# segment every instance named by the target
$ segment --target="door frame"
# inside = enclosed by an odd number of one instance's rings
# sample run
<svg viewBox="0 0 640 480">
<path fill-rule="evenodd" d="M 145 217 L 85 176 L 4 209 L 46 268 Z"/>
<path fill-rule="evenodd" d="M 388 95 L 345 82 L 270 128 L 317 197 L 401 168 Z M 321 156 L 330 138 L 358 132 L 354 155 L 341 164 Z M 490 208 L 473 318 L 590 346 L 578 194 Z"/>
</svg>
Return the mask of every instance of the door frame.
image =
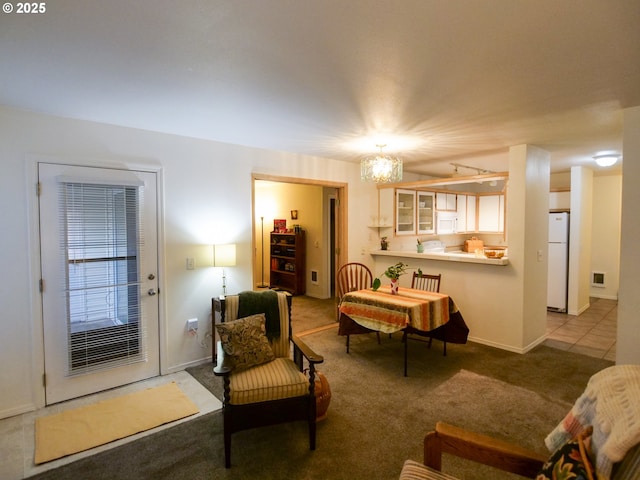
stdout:
<svg viewBox="0 0 640 480">
<path fill-rule="evenodd" d="M 157 246 L 158 286 L 160 293 L 158 308 L 160 375 L 168 374 L 167 368 L 168 340 L 166 318 L 166 300 L 163 292 L 166 292 L 165 265 L 163 167 L 156 165 L 134 163 L 126 159 L 104 159 L 69 157 L 27 154 L 25 163 L 26 169 L 26 188 L 28 215 L 28 236 L 30 296 L 30 321 L 26 322 L 32 340 L 31 371 L 30 383 L 32 395 L 32 404 L 24 406 L 21 410 L 26 411 L 43 408 L 46 402 L 45 390 L 43 377 L 45 370 L 44 343 L 44 329 L 41 292 L 40 294 L 41 265 L 39 211 L 37 190 L 38 164 L 44 162 L 49 163 L 110 169 L 143 171 L 156 174 L 157 182 L 156 188 L 157 220 Z"/>
<path fill-rule="evenodd" d="M 344 263 L 342 259 L 348 257 L 348 183 L 323 180 L 281 176 L 266 174 L 252 173 L 251 178 L 252 240 L 252 249 L 253 253 L 251 279 L 255 284 L 255 272 L 257 261 L 256 227 L 255 188 L 255 184 L 256 180 L 293 184 L 311 185 L 324 187 L 335 188 L 336 192 L 335 196 L 337 207 L 337 218 L 335 224 L 335 240 L 334 271 L 327 274 L 327 286 L 330 297 L 331 295 L 331 275 L 335 278 L 338 268 Z M 327 259 L 327 267 L 331 264 L 330 259 Z M 327 237 L 326 231 L 322 233 Z"/>
</svg>

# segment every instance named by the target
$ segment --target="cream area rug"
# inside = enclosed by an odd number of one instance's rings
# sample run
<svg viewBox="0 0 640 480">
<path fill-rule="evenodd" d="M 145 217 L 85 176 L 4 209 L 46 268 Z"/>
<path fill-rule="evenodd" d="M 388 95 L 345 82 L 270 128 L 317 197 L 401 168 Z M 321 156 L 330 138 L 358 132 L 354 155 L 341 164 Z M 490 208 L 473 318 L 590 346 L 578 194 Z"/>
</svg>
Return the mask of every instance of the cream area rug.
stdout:
<svg viewBox="0 0 640 480">
<path fill-rule="evenodd" d="M 198 413 L 199 409 L 180 389 L 174 381 L 164 385 L 132 393 L 60 413 L 37 418 L 35 422 L 35 463 L 39 464 L 99 446 Z"/>
</svg>

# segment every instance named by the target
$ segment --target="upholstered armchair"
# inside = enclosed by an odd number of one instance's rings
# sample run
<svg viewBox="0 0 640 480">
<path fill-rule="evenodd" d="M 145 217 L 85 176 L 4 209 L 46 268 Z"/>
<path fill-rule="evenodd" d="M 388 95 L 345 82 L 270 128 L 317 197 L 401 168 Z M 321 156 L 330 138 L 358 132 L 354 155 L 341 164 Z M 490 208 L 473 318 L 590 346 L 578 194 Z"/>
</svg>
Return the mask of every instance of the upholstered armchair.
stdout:
<svg viewBox="0 0 640 480">
<path fill-rule="evenodd" d="M 221 323 L 216 325 L 220 339 L 217 345 L 217 363 L 214 369 L 215 375 L 223 377 L 224 385 L 223 409 L 225 465 L 228 469 L 231 465 L 231 437 L 233 433 L 243 430 L 291 421 L 308 421 L 310 450 L 316 450 L 316 412 L 315 371 L 316 365 L 323 362 L 323 357 L 317 354 L 302 341 L 291 333 L 291 308 L 292 296 L 287 293 L 268 290 L 261 292 L 244 292 L 214 299 L 214 310 L 220 313 Z"/>
</svg>

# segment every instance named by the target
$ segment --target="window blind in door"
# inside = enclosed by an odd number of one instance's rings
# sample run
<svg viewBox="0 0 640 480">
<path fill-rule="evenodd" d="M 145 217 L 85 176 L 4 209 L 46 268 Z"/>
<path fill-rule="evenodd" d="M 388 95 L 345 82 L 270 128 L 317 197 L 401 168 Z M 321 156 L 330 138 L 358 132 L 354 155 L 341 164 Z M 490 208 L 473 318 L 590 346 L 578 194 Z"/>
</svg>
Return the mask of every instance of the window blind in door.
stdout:
<svg viewBox="0 0 640 480">
<path fill-rule="evenodd" d="M 60 193 L 60 225 L 66 304 L 66 323 L 68 363 L 68 375 L 75 375 L 146 360 L 145 326 L 143 321 L 140 286 L 140 256 L 143 250 L 141 206 L 143 199 L 143 188 L 141 184 L 112 185 L 89 181 L 75 182 L 59 179 Z"/>
</svg>

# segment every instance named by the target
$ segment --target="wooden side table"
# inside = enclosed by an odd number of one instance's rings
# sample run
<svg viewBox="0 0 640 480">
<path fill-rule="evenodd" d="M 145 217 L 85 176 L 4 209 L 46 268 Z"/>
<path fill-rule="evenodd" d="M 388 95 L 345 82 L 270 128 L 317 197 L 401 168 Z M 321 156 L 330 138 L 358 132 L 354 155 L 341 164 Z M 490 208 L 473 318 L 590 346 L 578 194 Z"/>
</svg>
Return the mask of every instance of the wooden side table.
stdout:
<svg viewBox="0 0 640 480">
<path fill-rule="evenodd" d="M 212 300 L 212 340 L 212 362 L 217 365 L 217 329 L 215 328 L 216 324 L 221 323 L 222 314 L 222 310 L 224 295 L 220 295 L 219 297 L 213 297 Z"/>
</svg>

